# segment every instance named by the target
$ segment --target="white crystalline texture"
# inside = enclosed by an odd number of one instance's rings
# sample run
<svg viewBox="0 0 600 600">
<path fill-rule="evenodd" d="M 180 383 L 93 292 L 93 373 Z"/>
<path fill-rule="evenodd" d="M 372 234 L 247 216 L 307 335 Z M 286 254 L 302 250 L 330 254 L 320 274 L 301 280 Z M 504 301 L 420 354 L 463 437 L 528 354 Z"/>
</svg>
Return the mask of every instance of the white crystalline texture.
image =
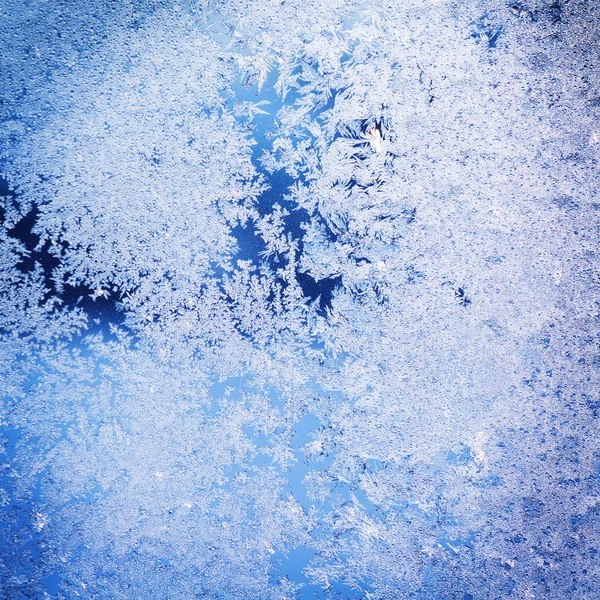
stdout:
<svg viewBox="0 0 600 600">
<path fill-rule="evenodd" d="M 286 0 L 105 3 L 4 1 L 0 7 L 0 166 L 2 190 L 0 222 L 0 598 L 190 599 L 368 598 L 589 600 L 600 596 L 597 540 L 600 514 L 598 443 L 600 351 L 598 263 L 600 84 L 596 55 L 600 8 L 586 0 L 455 3 L 427 0 L 390 3 Z"/>
</svg>

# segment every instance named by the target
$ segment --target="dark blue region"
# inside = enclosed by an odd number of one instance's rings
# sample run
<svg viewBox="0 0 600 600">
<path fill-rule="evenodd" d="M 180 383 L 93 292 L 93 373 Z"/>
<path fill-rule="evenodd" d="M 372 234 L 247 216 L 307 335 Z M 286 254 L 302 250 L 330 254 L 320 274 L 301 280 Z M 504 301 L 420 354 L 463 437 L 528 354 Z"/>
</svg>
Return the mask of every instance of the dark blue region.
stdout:
<svg viewBox="0 0 600 600">
<path fill-rule="evenodd" d="M 118 309 L 119 295 L 116 291 L 108 292 L 106 297 L 92 298 L 93 290 L 87 286 L 83 285 L 73 286 L 65 283 L 59 291 L 53 276 L 53 273 L 60 263 L 60 259 L 50 252 L 50 245 L 48 241 L 38 249 L 40 236 L 33 231 L 40 211 L 35 205 L 15 226 L 7 230 L 7 235 L 22 243 L 27 252 L 22 255 L 17 267 L 24 274 L 33 272 L 37 264 L 41 267 L 47 292 L 43 300 L 47 300 L 53 297 L 58 298 L 66 309 L 78 307 L 85 311 L 91 322 L 91 329 L 105 333 L 109 333 L 111 324 L 121 326 L 124 320 L 124 314 Z M 7 197 L 14 202 L 18 202 L 14 192 L 10 189 L 6 180 L 0 177 L 0 196 Z M 4 221 L 5 213 L 1 211 L 0 218 Z"/>
<path fill-rule="evenodd" d="M 545 18 L 551 21 L 552 24 L 557 25 L 561 24 L 565 21 L 564 9 L 569 0 L 552 0 L 544 6 L 539 6 L 535 3 L 526 1 L 511 2 L 508 7 L 514 16 L 526 18 L 533 23 L 539 22 L 541 18 Z"/>
<path fill-rule="evenodd" d="M 331 306 L 332 298 L 336 289 L 340 287 L 342 280 L 341 276 L 335 277 L 324 278 L 320 280 L 316 280 L 306 273 L 296 272 L 297 280 L 304 294 L 311 302 L 319 298 L 319 302 L 318 313 L 324 314 Z"/>
<path fill-rule="evenodd" d="M 252 161 L 269 188 L 258 197 L 257 209 L 261 218 L 273 212 L 273 207 L 277 204 L 289 212 L 284 221 L 284 234 L 297 242 L 299 256 L 303 251 L 304 225 L 310 221 L 310 216 L 306 210 L 299 207 L 291 200 L 287 199 L 291 187 L 295 180 L 283 170 L 270 173 L 262 167 L 260 160 L 263 151 L 268 149 L 277 111 L 285 104 L 293 103 L 297 95 L 294 90 L 290 91 L 284 101 L 277 94 L 274 87 L 278 76 L 277 71 L 273 69 L 263 87 L 259 92 L 256 85 L 248 86 L 239 85 L 234 88 L 237 100 L 255 102 L 267 100 L 269 104 L 262 107 L 268 114 L 256 114 L 251 124 L 245 123 L 253 130 L 253 138 L 258 142 L 253 151 Z M 266 263 L 274 271 L 282 267 L 284 258 L 280 256 L 266 258 L 263 253 L 266 249 L 266 245 L 254 223 L 250 223 L 243 227 L 238 225 L 232 232 L 238 242 L 239 251 L 234 258 L 238 260 L 247 260 L 257 265 Z M 323 315 L 330 307 L 334 290 L 341 285 L 341 277 L 333 277 L 316 280 L 308 274 L 297 270 L 296 279 L 307 301 L 312 302 L 319 299 L 318 311 Z M 325 106 L 320 107 L 312 117 L 316 118 L 334 105 L 335 96 L 333 95 Z M 285 288 L 287 283 L 280 279 L 279 283 Z"/>
<path fill-rule="evenodd" d="M 290 214 L 284 219 L 286 233 L 299 242 L 299 251 L 302 252 L 302 240 L 304 233 L 302 225 L 308 221 L 309 217 L 306 211 L 297 207 L 292 201 L 285 199 L 293 182 L 293 178 L 282 171 L 278 171 L 272 174 L 262 171 L 265 180 L 269 187 L 258 197 L 257 209 L 261 218 L 273 212 L 273 208 L 276 203 L 283 208 L 288 210 Z M 265 262 L 261 255 L 266 249 L 266 245 L 256 228 L 253 222 L 243 227 L 239 225 L 232 231 L 238 242 L 239 249 L 235 257 L 236 260 L 250 260 L 256 263 Z"/>
<path fill-rule="evenodd" d="M 301 255 L 304 247 L 303 240 L 305 231 L 302 226 L 309 221 L 309 215 L 304 209 L 298 208 L 295 202 L 285 199 L 294 180 L 282 170 L 271 174 L 266 172 L 262 173 L 270 187 L 259 197 L 257 206 L 260 216 L 270 215 L 276 203 L 290 213 L 284 218 L 284 233 L 298 243 L 298 251 Z M 238 225 L 232 232 L 238 242 L 239 250 L 234 260 L 248 260 L 256 264 L 268 264 L 273 271 L 283 266 L 283 257 L 279 256 L 265 257 L 266 244 L 252 221 L 244 227 Z M 323 313 L 331 306 L 331 302 L 334 291 L 341 283 L 341 277 L 325 278 L 318 281 L 308 274 L 296 269 L 296 279 L 306 299 L 310 302 L 319 299 L 318 311 Z M 285 288 L 286 282 L 279 280 L 280 285 Z"/>
</svg>

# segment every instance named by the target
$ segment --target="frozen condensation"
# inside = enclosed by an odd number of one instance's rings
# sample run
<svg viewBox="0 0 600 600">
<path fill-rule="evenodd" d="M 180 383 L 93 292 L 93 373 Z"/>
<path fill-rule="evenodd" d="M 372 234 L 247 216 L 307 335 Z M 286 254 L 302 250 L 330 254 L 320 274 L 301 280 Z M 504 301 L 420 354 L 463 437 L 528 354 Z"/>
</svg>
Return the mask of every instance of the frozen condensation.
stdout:
<svg viewBox="0 0 600 600">
<path fill-rule="evenodd" d="M 600 353 L 598 252 L 600 127 L 599 6 L 587 0 L 344 2 L 334 0 L 95 1 L 0 2 L 0 185 L 0 598 L 168 599 L 593 600 L 599 597 L 600 491 Z"/>
</svg>

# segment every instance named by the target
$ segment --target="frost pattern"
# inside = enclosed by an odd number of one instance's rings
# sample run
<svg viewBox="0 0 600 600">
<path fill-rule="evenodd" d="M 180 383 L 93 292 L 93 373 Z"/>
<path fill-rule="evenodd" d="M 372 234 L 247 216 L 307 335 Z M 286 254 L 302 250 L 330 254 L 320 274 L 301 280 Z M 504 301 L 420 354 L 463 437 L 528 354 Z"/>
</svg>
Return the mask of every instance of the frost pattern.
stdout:
<svg viewBox="0 0 600 600">
<path fill-rule="evenodd" d="M 594 52 L 600 14 L 592 2 L 534 0 L 509 4 L 486 0 L 458 4 L 429 0 L 399 3 L 242 1 L 98 3 L 5 1 L 1 8 L 2 91 L 0 145 L 3 184 L 0 238 L 0 377 L 1 385 L 0 598 L 142 598 L 592 599 L 598 596 L 598 368 L 598 220 L 599 84 Z M 110 307 L 102 319 L 92 309 L 103 302 Z"/>
</svg>

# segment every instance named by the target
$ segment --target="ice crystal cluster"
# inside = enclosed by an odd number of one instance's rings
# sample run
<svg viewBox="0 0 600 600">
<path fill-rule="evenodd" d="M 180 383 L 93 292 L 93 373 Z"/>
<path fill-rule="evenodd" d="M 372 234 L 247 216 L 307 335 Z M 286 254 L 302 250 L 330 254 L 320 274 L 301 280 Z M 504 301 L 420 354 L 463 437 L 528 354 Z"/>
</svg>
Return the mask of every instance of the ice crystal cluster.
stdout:
<svg viewBox="0 0 600 600">
<path fill-rule="evenodd" d="M 189 0 L 186 4 L 168 0 L 0 0 L 0 271 L 0 599 L 144 599 L 595 600 L 600 597 L 600 347 L 599 309 L 600 5 L 592 0 Z"/>
</svg>

